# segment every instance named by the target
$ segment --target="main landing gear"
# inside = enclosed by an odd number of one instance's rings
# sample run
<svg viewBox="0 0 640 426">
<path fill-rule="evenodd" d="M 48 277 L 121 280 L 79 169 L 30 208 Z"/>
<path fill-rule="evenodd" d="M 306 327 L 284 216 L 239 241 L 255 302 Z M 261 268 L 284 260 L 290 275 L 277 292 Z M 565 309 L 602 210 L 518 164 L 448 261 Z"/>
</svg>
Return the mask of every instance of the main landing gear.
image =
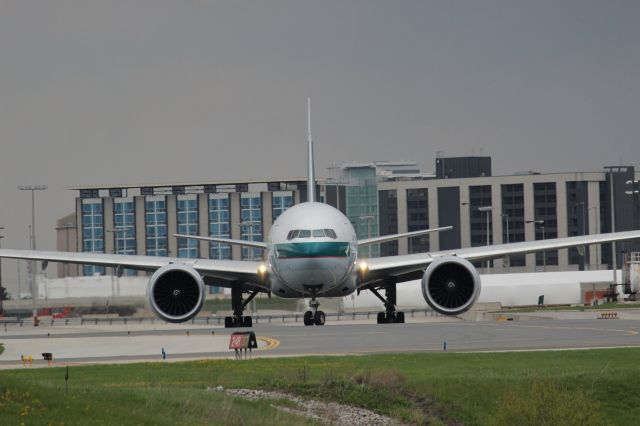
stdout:
<svg viewBox="0 0 640 426">
<path fill-rule="evenodd" d="M 385 306 L 385 311 L 377 314 L 377 324 L 394 323 L 404 323 L 405 321 L 404 312 L 396 311 L 397 298 L 396 295 L 396 283 L 389 283 L 384 285 L 386 299 L 379 293 L 377 289 L 371 288 L 372 293 L 382 301 Z"/>
<path fill-rule="evenodd" d="M 243 313 L 246 306 L 258 294 L 258 290 L 253 291 L 247 299 L 243 301 L 242 299 L 243 289 L 239 287 L 232 287 L 231 296 L 232 300 L 233 316 L 229 316 L 225 317 L 225 328 L 252 327 L 252 316 L 243 316 Z"/>
<path fill-rule="evenodd" d="M 311 302 L 309 303 L 311 310 L 305 312 L 303 319 L 305 326 L 310 326 L 314 325 L 323 326 L 325 323 L 325 313 L 318 310 L 319 303 L 316 299 L 315 292 L 313 292 Z"/>
</svg>

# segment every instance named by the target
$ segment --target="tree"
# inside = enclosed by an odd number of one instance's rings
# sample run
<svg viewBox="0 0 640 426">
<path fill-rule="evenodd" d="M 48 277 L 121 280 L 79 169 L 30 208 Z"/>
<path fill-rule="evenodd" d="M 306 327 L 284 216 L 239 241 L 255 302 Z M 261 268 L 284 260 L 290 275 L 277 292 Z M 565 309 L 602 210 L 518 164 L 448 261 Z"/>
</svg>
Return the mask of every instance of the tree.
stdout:
<svg viewBox="0 0 640 426">
<path fill-rule="evenodd" d="M 0 300 L 9 300 L 11 296 L 10 294 L 5 287 L 0 287 Z"/>
</svg>

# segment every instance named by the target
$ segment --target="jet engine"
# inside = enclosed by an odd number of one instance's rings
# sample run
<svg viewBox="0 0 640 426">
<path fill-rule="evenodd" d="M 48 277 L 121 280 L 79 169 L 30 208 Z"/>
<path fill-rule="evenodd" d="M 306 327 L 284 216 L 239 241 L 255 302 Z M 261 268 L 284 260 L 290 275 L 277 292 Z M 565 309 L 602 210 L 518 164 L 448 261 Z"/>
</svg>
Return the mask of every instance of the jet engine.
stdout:
<svg viewBox="0 0 640 426">
<path fill-rule="evenodd" d="M 169 322 L 178 323 L 187 321 L 195 316 L 201 309 L 204 303 L 206 293 L 204 281 L 198 272 L 190 266 L 182 264 L 169 264 L 158 269 L 150 278 L 147 289 L 147 295 L 151 308 L 158 317 Z"/>
<path fill-rule="evenodd" d="M 476 301 L 480 292 L 480 278 L 475 267 L 465 259 L 453 256 L 449 256 L 436 259 L 430 264 L 423 275 L 421 286 L 424 298 L 429 306 L 436 311 L 445 315 L 456 315 L 466 312 Z"/>
</svg>

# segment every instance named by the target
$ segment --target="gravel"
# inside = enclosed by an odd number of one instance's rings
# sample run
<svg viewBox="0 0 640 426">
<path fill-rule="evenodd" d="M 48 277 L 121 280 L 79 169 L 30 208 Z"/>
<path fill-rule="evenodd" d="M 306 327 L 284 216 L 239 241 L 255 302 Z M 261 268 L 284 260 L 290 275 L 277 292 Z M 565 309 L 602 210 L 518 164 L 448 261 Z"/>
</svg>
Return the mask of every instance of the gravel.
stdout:
<svg viewBox="0 0 640 426">
<path fill-rule="evenodd" d="M 347 426 L 354 425 L 358 426 L 379 425 L 401 425 L 403 424 L 391 418 L 377 414 L 372 411 L 361 408 L 330 402 L 303 399 L 297 396 L 283 392 L 248 389 L 226 389 L 228 395 L 246 398 L 252 400 L 266 399 L 271 400 L 286 400 L 292 403 L 292 407 L 287 406 L 273 405 L 277 409 L 294 414 L 302 415 L 332 425 L 343 425 Z"/>
</svg>

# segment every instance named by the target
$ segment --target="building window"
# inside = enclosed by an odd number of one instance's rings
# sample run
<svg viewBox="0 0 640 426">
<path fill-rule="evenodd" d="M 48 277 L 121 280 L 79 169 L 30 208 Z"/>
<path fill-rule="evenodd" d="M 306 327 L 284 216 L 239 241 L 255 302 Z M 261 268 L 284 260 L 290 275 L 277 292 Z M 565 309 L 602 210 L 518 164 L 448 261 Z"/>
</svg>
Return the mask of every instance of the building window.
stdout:
<svg viewBox="0 0 640 426">
<path fill-rule="evenodd" d="M 567 202 L 567 236 L 589 235 L 588 206 L 588 182 L 584 181 L 570 181 L 566 182 Z M 573 247 L 568 249 L 568 263 L 571 265 L 579 265 L 579 269 L 584 269 L 583 261 L 587 264 L 588 254 L 588 248 L 585 253 L 582 250 L 583 246 L 579 248 Z"/>
<path fill-rule="evenodd" d="M 293 205 L 293 193 L 290 191 L 284 191 L 280 192 L 272 192 L 272 214 L 274 222 L 283 212 Z"/>
<path fill-rule="evenodd" d="M 167 225 L 166 202 L 164 197 L 150 196 L 145 201 L 145 220 L 146 242 L 146 254 L 150 256 L 167 256 Z"/>
<path fill-rule="evenodd" d="M 492 206 L 491 185 L 484 185 L 480 186 L 469 186 L 469 206 L 471 237 L 472 246 L 479 246 L 488 245 L 493 243 L 492 215 L 491 210 L 489 212 L 478 210 L 482 207 L 487 207 Z"/>
<path fill-rule="evenodd" d="M 198 236 L 198 201 L 196 195 L 186 195 L 184 196 L 178 196 L 177 203 L 177 230 L 179 234 Z M 183 258 L 197 258 L 199 250 L 199 241 L 194 239 L 186 238 L 178 238 L 178 257 Z"/>
<path fill-rule="evenodd" d="M 503 243 L 510 243 L 521 242 L 525 241 L 524 196 L 524 184 L 502 184 L 501 189 L 503 220 Z M 506 265 L 516 267 L 522 267 L 526 266 L 526 259 L 525 255 L 514 255 L 508 257 Z"/>
<path fill-rule="evenodd" d="M 240 202 L 241 214 L 241 220 L 240 227 L 242 240 L 253 241 L 262 241 L 262 222 L 261 199 L 260 194 L 242 193 Z M 262 258 L 262 250 L 256 248 L 242 247 L 242 260 L 258 260 Z"/>
<path fill-rule="evenodd" d="M 135 205 L 132 198 L 114 198 L 114 205 L 113 209 L 114 219 L 114 227 L 113 231 L 114 245 L 114 253 L 126 255 L 136 255 L 135 218 Z M 129 276 L 137 274 L 136 270 L 125 269 L 122 274 Z"/>
<path fill-rule="evenodd" d="M 533 187 L 534 191 L 535 239 L 540 240 L 544 239 L 557 238 L 557 217 L 556 212 L 557 208 L 556 195 L 556 182 L 544 182 L 542 183 L 534 183 Z M 558 265 L 558 250 L 551 250 L 553 251 L 536 252 L 536 266 L 553 265 Z"/>
<path fill-rule="evenodd" d="M 210 194 L 208 202 L 209 218 L 209 237 L 230 238 L 230 223 L 229 200 L 228 194 L 220 193 L 222 194 Z M 231 249 L 230 245 L 215 242 L 211 242 L 209 257 L 212 259 L 231 259 Z"/>
<path fill-rule="evenodd" d="M 82 228 L 83 252 L 104 253 L 104 231 L 103 208 L 103 204 L 101 199 L 86 199 L 82 201 Z M 101 266 L 83 265 L 83 275 L 90 276 L 97 274 L 104 274 L 105 268 Z"/>
<path fill-rule="evenodd" d="M 390 235 L 398 233 L 397 202 L 397 190 L 379 190 L 379 209 L 380 235 Z M 398 254 L 398 241 L 394 240 L 380 245 L 380 256 L 392 256 Z"/>
<path fill-rule="evenodd" d="M 428 190 L 425 188 L 418 188 L 416 189 L 407 189 L 406 193 L 407 201 L 407 223 L 409 232 L 427 229 L 429 228 L 428 201 Z M 429 235 L 424 235 L 415 237 L 408 238 L 408 247 L 409 253 L 417 253 L 429 251 Z"/>
<path fill-rule="evenodd" d="M 345 189 L 346 215 L 354 227 L 356 234 L 359 239 L 371 238 L 379 235 L 378 196 L 378 192 L 376 184 L 376 171 L 375 166 L 370 165 L 361 167 L 359 166 L 349 167 L 343 171 L 343 178 L 348 183 Z M 359 251 L 363 256 L 370 257 L 378 257 L 380 250 L 378 243 L 363 248 Z"/>
</svg>

